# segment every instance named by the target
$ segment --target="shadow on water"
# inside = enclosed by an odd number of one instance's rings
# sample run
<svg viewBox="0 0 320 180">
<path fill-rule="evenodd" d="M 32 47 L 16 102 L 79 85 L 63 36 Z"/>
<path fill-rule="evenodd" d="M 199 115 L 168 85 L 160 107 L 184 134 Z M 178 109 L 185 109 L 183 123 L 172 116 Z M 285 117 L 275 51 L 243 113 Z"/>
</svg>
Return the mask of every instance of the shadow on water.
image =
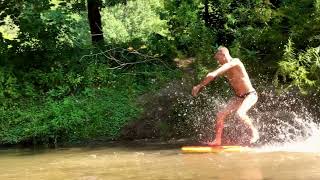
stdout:
<svg viewBox="0 0 320 180">
<path fill-rule="evenodd" d="M 44 154 L 49 153 L 56 153 L 70 151 L 89 152 L 97 150 L 104 150 L 109 149 L 130 152 L 137 152 L 142 151 L 146 152 L 150 151 L 151 152 L 155 152 L 165 150 L 176 152 L 174 151 L 180 149 L 183 145 L 188 144 L 193 144 L 197 143 L 189 139 L 185 139 L 173 140 L 165 141 L 157 139 L 142 139 L 144 140 L 124 141 L 107 141 L 109 142 L 101 141 L 102 142 L 95 141 L 86 144 L 67 146 L 63 146 L 56 148 L 48 148 L 44 146 L 24 147 L 25 148 L 14 147 L 10 147 L 6 148 L 4 147 L 0 148 L 0 156 L 12 156 L 10 157 L 19 156 L 32 156 Z"/>
</svg>

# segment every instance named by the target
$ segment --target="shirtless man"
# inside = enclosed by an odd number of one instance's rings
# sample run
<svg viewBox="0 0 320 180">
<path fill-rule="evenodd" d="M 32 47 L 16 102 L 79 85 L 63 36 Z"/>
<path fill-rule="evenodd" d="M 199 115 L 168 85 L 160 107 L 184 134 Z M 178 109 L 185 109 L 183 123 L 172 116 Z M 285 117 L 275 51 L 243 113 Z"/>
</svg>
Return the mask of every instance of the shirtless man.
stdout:
<svg viewBox="0 0 320 180">
<path fill-rule="evenodd" d="M 216 131 L 216 136 L 213 142 L 208 143 L 208 145 L 221 145 L 221 140 L 223 129 L 224 119 L 231 113 L 235 112 L 235 117 L 245 123 L 245 125 L 249 127 L 251 135 L 250 143 L 254 143 L 259 137 L 258 131 L 253 125 L 251 120 L 247 114 L 248 110 L 257 102 L 258 98 L 257 94 L 251 83 L 248 75 L 243 64 L 240 60 L 236 58 L 232 58 L 230 54 L 228 49 L 224 47 L 220 47 L 214 57 L 218 62 L 222 66 L 214 71 L 210 73 L 203 79 L 201 83 L 193 87 L 192 92 L 192 96 L 197 96 L 200 91 L 208 84 L 219 76 L 224 75 L 228 80 L 235 93 L 235 97 L 231 98 L 224 109 L 220 111 L 216 114 L 216 123 L 215 127 Z"/>
</svg>

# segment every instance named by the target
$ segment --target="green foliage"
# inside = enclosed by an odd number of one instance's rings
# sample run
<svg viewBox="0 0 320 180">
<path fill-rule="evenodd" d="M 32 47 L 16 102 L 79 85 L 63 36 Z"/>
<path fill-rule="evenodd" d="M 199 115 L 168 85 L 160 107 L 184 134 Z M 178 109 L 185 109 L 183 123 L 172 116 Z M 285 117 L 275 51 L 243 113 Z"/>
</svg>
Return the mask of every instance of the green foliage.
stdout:
<svg viewBox="0 0 320 180">
<path fill-rule="evenodd" d="M 45 143 L 73 142 L 86 139 L 95 138 L 113 139 L 117 137 L 122 126 L 129 120 L 137 115 L 140 110 L 134 103 L 126 90 L 120 89 L 108 89 L 104 88 L 99 90 L 86 88 L 80 95 L 66 97 L 58 101 L 54 100 L 48 99 L 41 103 L 32 101 L 25 105 L 23 101 L 19 107 L 13 106 L 7 109 L 0 109 L 1 118 L 0 137 L 0 143 L 9 143 L 9 144 L 22 142 Z"/>
<path fill-rule="evenodd" d="M 130 42 L 136 39 L 146 42 L 151 34 L 158 34 L 164 37 L 168 36 L 169 32 L 168 31 L 167 25 L 165 20 L 161 20 L 158 11 L 163 10 L 163 1 L 155 0 L 131 0 L 124 4 L 117 4 L 111 7 L 105 7 L 102 12 L 102 18 L 104 29 L 104 34 L 106 34 L 106 41 L 117 44 Z"/>
<path fill-rule="evenodd" d="M 320 78 L 319 73 L 320 75 L 320 47 L 314 48 L 310 48 L 305 51 L 299 52 L 296 54 L 295 49 L 291 40 L 289 40 L 286 46 L 283 58 L 279 63 L 279 69 L 278 73 L 282 78 L 283 82 L 281 83 L 287 83 L 288 87 L 297 86 L 304 94 L 308 89 L 314 88 L 319 90 Z M 278 86 L 279 84 L 278 74 L 277 74 L 275 82 Z"/>
<path fill-rule="evenodd" d="M 275 73 L 280 67 L 282 74 L 288 75 L 290 70 L 284 71 L 285 67 L 290 65 L 284 63 L 289 63 L 293 69 L 299 67 L 291 76 L 295 76 L 294 80 L 288 80 L 302 89 L 308 88 L 303 86 L 313 87 L 316 86 L 314 79 L 314 70 L 309 69 L 309 66 L 314 66 L 317 58 L 308 51 L 315 51 L 314 47 L 319 47 L 319 11 L 319 1 L 315 0 L 309 1 L 283 1 L 279 2 L 271 1 L 240 1 L 236 0 L 220 1 L 210 1 L 203 1 L 207 4 L 208 10 L 207 14 L 203 13 L 203 17 L 208 27 L 217 33 L 217 43 L 230 47 L 232 55 L 239 57 L 249 66 L 248 70 L 256 74 L 264 74 L 271 80 Z M 290 40 L 296 47 L 299 54 L 290 60 L 287 57 L 288 53 L 296 50 L 290 51 L 283 46 Z M 308 56 L 312 56 L 314 60 L 310 61 L 307 66 L 304 61 Z"/>
<path fill-rule="evenodd" d="M 219 17 L 212 17 L 216 23 L 209 25 L 213 28 L 217 29 L 218 33 L 218 43 L 227 46 L 232 47 L 232 53 L 253 66 L 257 65 L 254 63 L 262 64 L 260 63 L 266 64 L 259 70 L 263 72 L 263 68 L 272 66 L 276 69 L 275 60 L 282 56 L 281 52 L 278 47 L 282 47 L 283 42 L 286 42 L 288 37 L 279 26 L 282 19 L 270 3 L 269 4 L 264 1 L 243 1 L 231 0 L 229 1 L 219 1 L 219 3 L 214 3 L 214 1 L 209 1 L 209 3 L 212 7 L 213 11 L 210 15 Z"/>
<path fill-rule="evenodd" d="M 116 45 L 124 47 L 128 47 L 132 50 L 138 50 L 139 52 L 158 57 L 162 57 L 165 59 L 173 59 L 176 54 L 176 48 L 172 42 L 172 37 L 169 30 L 167 20 L 163 17 L 166 11 L 164 4 L 165 1 L 151 0 L 131 0 L 124 3 L 119 2 L 115 3 L 112 1 L 105 2 L 106 6 L 101 10 L 103 25 L 103 31 L 106 36 L 105 42 L 114 46 Z"/>
<path fill-rule="evenodd" d="M 107 35 L 109 46 L 91 47 L 89 28 L 84 6 L 86 1 L 62 1 L 58 0 L 46 1 L 36 1 L 32 0 L 5 4 L 9 7 L 0 15 L 0 65 L 0 116 L 0 144 L 32 143 L 39 144 L 47 143 L 52 144 L 101 138 L 106 139 L 112 139 L 117 138 L 122 127 L 130 120 L 135 118 L 141 111 L 140 107 L 135 103 L 137 96 L 148 91 L 154 91 L 175 75 L 171 69 L 171 65 L 160 57 L 171 57 L 174 46 L 170 44 L 168 27 L 165 20 L 160 19 L 160 11 L 163 11 L 163 3 L 158 1 L 130 1 L 126 4 L 117 4 L 113 7 L 106 7 L 104 11 L 115 17 L 115 21 L 122 23 L 128 36 L 120 38 L 118 30 L 105 28 L 106 33 L 113 32 L 117 35 L 114 39 Z M 107 24 L 113 18 L 106 17 Z M 126 43 L 132 43 L 130 50 Z M 130 16 L 124 16 L 127 12 Z M 5 5 L 1 3 L 1 7 Z"/>
<path fill-rule="evenodd" d="M 212 51 L 212 47 L 215 43 L 215 32 L 208 29 L 205 25 L 204 21 L 200 20 L 200 13 L 201 1 L 176 1 L 170 0 L 165 2 L 165 6 L 167 10 L 165 16 L 168 20 L 169 28 L 174 41 L 175 45 L 180 52 L 188 56 L 199 56 L 200 59 L 206 59 Z"/>
<path fill-rule="evenodd" d="M 0 68 L 0 99 L 2 99 L 6 97 L 15 98 L 19 97 L 20 95 L 16 86 L 17 86 L 17 79 L 13 73 L 12 74 L 12 70 L 8 69 Z"/>
<path fill-rule="evenodd" d="M 3 19 L 2 24 L 1 26 L 0 24 L 0 32 L 2 35 L 4 39 L 13 40 L 18 37 L 19 31 L 19 27 L 15 24 L 14 23 L 11 17 L 9 16 L 7 16 Z"/>
<path fill-rule="evenodd" d="M 122 70 L 113 70 L 103 63 L 93 62 L 88 63 L 84 61 L 80 64 L 76 65 L 72 64 L 61 64 L 61 62 L 55 62 L 49 69 L 28 69 L 32 71 L 27 73 L 21 71 L 16 76 L 12 69 L 1 69 L 0 74 L 0 90 L 1 94 L 0 123 L 0 144 L 31 143 L 37 144 L 50 143 L 73 143 L 79 141 L 101 138 L 104 139 L 112 139 L 117 138 L 123 126 L 130 120 L 138 116 L 142 109 L 134 102 L 137 96 L 147 91 L 152 91 L 160 87 L 165 82 L 175 76 L 173 71 L 169 70 L 165 67 L 148 63 L 133 67 L 130 73 L 126 73 Z"/>
<path fill-rule="evenodd" d="M 172 63 L 172 59 L 195 57 L 194 69 L 197 71 L 196 78 L 203 77 L 207 72 L 217 67 L 212 57 L 216 47 L 223 45 L 229 47 L 233 56 L 241 57 L 248 70 L 256 75 L 263 74 L 270 79 L 274 77 L 279 87 L 299 87 L 303 93 L 313 88 L 319 90 L 320 0 L 293 0 L 273 1 L 251 0 L 242 1 L 236 0 L 140 0 L 102 1 L 101 10 L 105 45 L 92 46 L 86 10 L 86 0 L 27 0 L 25 1 L 0 1 L 0 144 L 5 143 L 11 144 L 24 142 L 45 143 L 73 142 L 79 140 L 99 138 L 112 139 L 118 136 L 121 128 L 130 120 L 138 116 L 141 110 L 135 101 L 138 96 L 146 92 L 157 90 L 164 83 L 179 76 Z M 171 128 L 160 124 L 160 128 L 165 132 Z"/>
<path fill-rule="evenodd" d="M 89 28 L 87 25 L 87 21 L 86 14 L 79 12 L 74 12 L 67 6 L 61 6 L 57 7 L 53 6 L 50 1 L 24 1 L 17 4 L 8 3 L 8 8 L 4 12 L 5 16 L 0 19 L 0 32 L 3 38 L 1 48 L 8 52 L 10 56 L 6 59 L 1 59 L 1 62 L 4 63 L 13 65 L 17 64 L 26 67 L 33 63 L 42 64 L 52 63 L 52 60 L 62 56 L 62 53 L 70 53 L 70 48 L 87 46 L 90 42 Z M 15 8 L 16 12 L 11 12 L 10 8 Z"/>
<path fill-rule="evenodd" d="M 320 20 L 319 16 L 320 12 L 319 6 L 320 2 L 317 0 L 305 0 L 301 1 L 284 1 L 283 6 L 279 8 L 279 13 L 286 21 L 286 25 L 290 34 L 290 38 L 294 42 L 296 47 L 300 49 L 304 49 L 309 46 L 314 47 L 318 46 L 320 42 L 318 38 L 314 38 L 319 35 L 320 26 L 319 24 Z"/>
<path fill-rule="evenodd" d="M 320 2 L 316 0 L 312 1 L 300 1 L 302 2 L 294 1 L 292 2 L 284 1 L 282 6 L 279 8 L 278 12 L 282 18 L 282 24 L 286 25 L 286 29 L 289 39 L 287 44 L 285 47 L 283 56 L 279 62 L 279 68 L 278 72 L 281 77 L 276 77 L 275 82 L 281 87 L 278 83 L 283 83 L 288 87 L 296 86 L 300 89 L 302 93 L 306 93 L 310 90 L 314 89 L 319 90 L 319 44 L 319 30 L 320 28 L 319 23 L 320 21 L 319 16 L 320 10 L 319 8 Z"/>
<path fill-rule="evenodd" d="M 74 142 L 98 138 L 109 139 L 117 138 L 122 127 L 130 120 L 135 118 L 141 111 L 140 107 L 135 103 L 135 98 L 142 93 L 155 90 L 175 75 L 169 71 L 164 67 L 145 64 L 137 67 L 130 73 L 125 73 L 108 69 L 107 65 L 91 63 L 78 66 L 82 70 L 68 69 L 59 65 L 52 67 L 50 72 L 35 70 L 26 74 L 22 77 L 16 78 L 10 69 L 5 71 L 2 69 L 0 85 L 2 94 L 1 98 L 0 121 L 0 143 L 5 143 L 12 144 L 26 142 L 30 142 L 38 144 L 47 143 L 57 143 Z"/>
</svg>

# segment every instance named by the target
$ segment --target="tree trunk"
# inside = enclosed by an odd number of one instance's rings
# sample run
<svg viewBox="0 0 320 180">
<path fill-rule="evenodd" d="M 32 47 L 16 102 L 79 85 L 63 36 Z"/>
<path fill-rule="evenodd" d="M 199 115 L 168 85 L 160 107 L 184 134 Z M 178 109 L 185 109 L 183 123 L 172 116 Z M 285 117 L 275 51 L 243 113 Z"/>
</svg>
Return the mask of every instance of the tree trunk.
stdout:
<svg viewBox="0 0 320 180">
<path fill-rule="evenodd" d="M 204 0 L 204 7 L 205 5 L 204 9 L 205 7 L 204 11 L 205 9 L 204 16 L 204 20 L 206 25 L 208 26 L 209 24 L 209 4 L 208 0 Z"/>
<path fill-rule="evenodd" d="M 275 8 L 279 8 L 281 4 L 281 0 L 270 0 L 270 2 L 274 7 Z"/>
<path fill-rule="evenodd" d="M 92 38 L 92 42 L 95 43 L 99 42 L 103 42 L 103 33 L 102 28 L 101 17 L 100 13 L 99 8 L 101 4 L 99 0 L 87 0 L 88 12 L 88 18 L 90 26 L 91 34 Z"/>
</svg>

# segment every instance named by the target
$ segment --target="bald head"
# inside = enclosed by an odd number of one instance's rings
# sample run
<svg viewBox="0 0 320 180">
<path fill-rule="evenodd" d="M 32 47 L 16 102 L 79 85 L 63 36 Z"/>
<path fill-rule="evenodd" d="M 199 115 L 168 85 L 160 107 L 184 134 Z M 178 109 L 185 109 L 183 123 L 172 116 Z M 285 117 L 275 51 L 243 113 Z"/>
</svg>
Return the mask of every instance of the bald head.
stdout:
<svg viewBox="0 0 320 180">
<path fill-rule="evenodd" d="M 218 50 L 217 54 L 219 51 L 220 53 L 229 54 L 229 50 L 225 47 L 219 47 Z"/>
<path fill-rule="evenodd" d="M 229 50 L 225 47 L 219 47 L 218 50 L 214 56 L 215 59 L 221 64 L 223 64 L 230 61 L 233 58 L 230 55 Z"/>
</svg>

